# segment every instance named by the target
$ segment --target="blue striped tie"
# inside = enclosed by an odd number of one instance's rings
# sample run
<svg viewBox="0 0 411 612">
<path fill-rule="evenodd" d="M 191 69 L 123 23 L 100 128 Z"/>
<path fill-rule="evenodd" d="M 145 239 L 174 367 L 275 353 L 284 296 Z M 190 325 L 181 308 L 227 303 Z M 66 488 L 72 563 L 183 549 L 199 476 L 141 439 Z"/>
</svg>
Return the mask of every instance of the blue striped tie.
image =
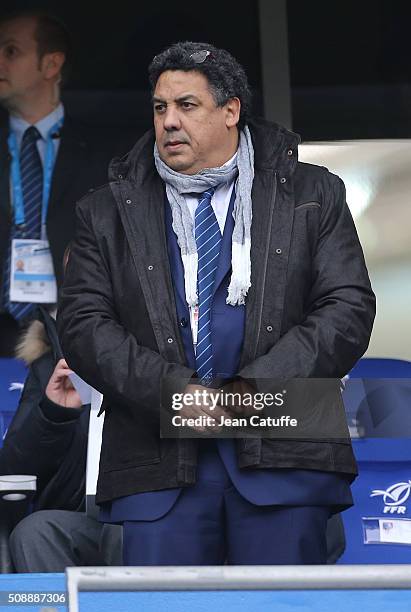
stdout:
<svg viewBox="0 0 411 612">
<path fill-rule="evenodd" d="M 23 228 L 13 228 L 5 263 L 3 290 L 3 302 L 5 309 L 17 319 L 27 316 L 34 307 L 32 303 L 14 302 L 9 301 L 10 276 L 11 270 L 11 238 L 41 239 L 41 218 L 43 183 L 43 168 L 36 142 L 41 136 L 36 127 L 31 126 L 24 132 L 20 152 L 20 170 L 24 207 L 25 223 Z"/>
<path fill-rule="evenodd" d="M 201 194 L 195 214 L 195 235 L 198 257 L 198 298 L 199 314 L 196 353 L 196 366 L 198 375 L 204 385 L 209 383 L 213 375 L 212 363 L 211 322 L 211 306 L 215 276 L 218 265 L 218 259 L 222 238 L 219 225 L 210 202 L 215 190 L 211 189 Z"/>
</svg>

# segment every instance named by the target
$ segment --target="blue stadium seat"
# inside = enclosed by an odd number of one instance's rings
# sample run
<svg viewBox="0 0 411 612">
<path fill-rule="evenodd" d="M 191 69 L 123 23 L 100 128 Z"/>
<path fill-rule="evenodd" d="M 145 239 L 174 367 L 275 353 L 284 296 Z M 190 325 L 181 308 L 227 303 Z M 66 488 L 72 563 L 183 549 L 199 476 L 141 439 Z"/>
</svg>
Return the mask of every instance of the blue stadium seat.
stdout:
<svg viewBox="0 0 411 612">
<path fill-rule="evenodd" d="M 361 359 L 350 374 L 344 397 L 351 433 L 359 437 L 353 439 L 353 447 L 359 469 L 359 475 L 352 487 L 355 506 L 342 514 L 346 538 L 346 550 L 337 563 L 411 563 L 411 363 L 400 359 Z"/>
<path fill-rule="evenodd" d="M 27 374 L 27 369 L 23 361 L 11 358 L 0 358 L 0 447 L 2 446 L 4 437 L 7 431 L 9 425 L 17 408 Z"/>
<path fill-rule="evenodd" d="M 411 378 L 411 362 L 404 360 L 388 358 L 364 358 L 359 360 L 350 373 L 350 377 L 355 378 Z"/>
</svg>

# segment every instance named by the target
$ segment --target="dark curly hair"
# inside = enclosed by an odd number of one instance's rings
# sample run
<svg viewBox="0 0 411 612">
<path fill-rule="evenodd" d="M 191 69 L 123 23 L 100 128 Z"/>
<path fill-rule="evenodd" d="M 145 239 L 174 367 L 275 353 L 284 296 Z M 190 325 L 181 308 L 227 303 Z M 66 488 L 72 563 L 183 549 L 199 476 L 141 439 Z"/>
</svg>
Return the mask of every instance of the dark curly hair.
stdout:
<svg viewBox="0 0 411 612">
<path fill-rule="evenodd" d="M 150 85 L 153 94 L 160 75 L 167 70 L 198 71 L 207 78 L 211 92 L 215 100 L 217 106 L 223 106 L 230 98 L 237 97 L 241 103 L 240 117 L 238 126 L 240 130 L 245 126 L 249 118 L 251 105 L 251 94 L 247 77 L 243 68 L 235 58 L 227 50 L 219 49 L 208 43 L 194 42 L 178 42 L 154 57 L 148 69 Z"/>
</svg>

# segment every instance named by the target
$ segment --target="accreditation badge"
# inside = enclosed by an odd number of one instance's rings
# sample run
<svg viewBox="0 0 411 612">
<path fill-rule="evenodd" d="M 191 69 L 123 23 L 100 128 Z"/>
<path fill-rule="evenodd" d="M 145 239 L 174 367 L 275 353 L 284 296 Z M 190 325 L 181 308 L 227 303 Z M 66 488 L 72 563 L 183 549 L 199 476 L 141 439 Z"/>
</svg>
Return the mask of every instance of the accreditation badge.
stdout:
<svg viewBox="0 0 411 612">
<path fill-rule="evenodd" d="M 57 303 L 57 288 L 52 259 L 48 240 L 20 239 L 12 239 L 11 263 L 10 286 L 10 302 L 17 302 L 40 303 Z"/>
</svg>

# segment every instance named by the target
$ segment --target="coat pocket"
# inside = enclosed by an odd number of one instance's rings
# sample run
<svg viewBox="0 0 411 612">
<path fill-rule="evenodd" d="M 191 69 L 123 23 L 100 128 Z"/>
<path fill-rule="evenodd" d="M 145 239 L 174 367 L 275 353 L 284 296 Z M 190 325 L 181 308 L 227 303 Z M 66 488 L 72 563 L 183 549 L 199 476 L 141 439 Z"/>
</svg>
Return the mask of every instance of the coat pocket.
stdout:
<svg viewBox="0 0 411 612">
<path fill-rule="evenodd" d="M 148 423 L 143 414 L 134 414 L 121 406 L 106 406 L 106 411 L 103 431 L 100 469 L 105 472 L 133 467 L 143 466 L 160 462 L 160 450 L 159 427 L 154 423 Z"/>
<path fill-rule="evenodd" d="M 310 202 L 302 203 L 296 206 L 294 210 L 299 210 L 303 208 L 313 207 L 317 208 L 321 208 L 321 206 L 319 202 L 312 201 Z"/>
</svg>

